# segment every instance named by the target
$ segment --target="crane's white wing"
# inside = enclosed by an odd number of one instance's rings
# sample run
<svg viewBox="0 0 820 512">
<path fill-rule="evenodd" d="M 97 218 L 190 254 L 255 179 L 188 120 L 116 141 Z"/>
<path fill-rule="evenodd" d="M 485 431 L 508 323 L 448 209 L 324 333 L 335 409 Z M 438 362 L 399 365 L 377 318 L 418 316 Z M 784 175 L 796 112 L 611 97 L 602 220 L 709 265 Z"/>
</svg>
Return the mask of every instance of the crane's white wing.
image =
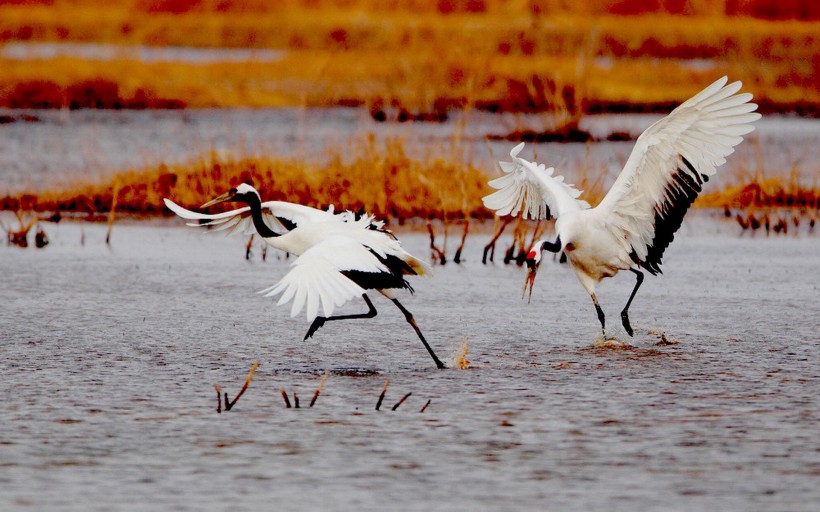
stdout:
<svg viewBox="0 0 820 512">
<path fill-rule="evenodd" d="M 506 175 L 488 182 L 490 186 L 499 190 L 483 198 L 484 205 L 500 216 L 509 215 L 516 216 L 520 211 L 523 218 L 546 219 L 559 216 L 569 211 L 590 208 L 586 201 L 576 199 L 582 193 L 572 185 L 564 182 L 563 176 L 554 175 L 554 168 L 547 168 L 542 164 L 531 162 L 517 156 L 524 147 L 522 142 L 510 151 L 512 162 L 498 162 Z"/>
<path fill-rule="evenodd" d="M 336 219 L 344 221 L 341 217 L 333 214 L 332 208 L 326 211 L 297 204 L 279 201 L 269 201 L 261 204 L 264 222 L 272 229 L 278 233 L 284 233 L 304 224 L 316 222 L 324 222 Z M 229 234 L 236 232 L 250 234 L 255 233 L 249 207 L 245 207 L 217 214 L 206 214 L 190 211 L 165 198 L 164 201 L 167 207 L 173 212 L 184 219 L 194 221 L 187 225 L 211 227 L 217 231 L 227 230 Z"/>
<path fill-rule="evenodd" d="M 307 320 L 311 321 L 318 315 L 320 305 L 324 317 L 331 316 L 335 308 L 340 306 L 350 299 L 361 296 L 366 291 L 342 273 L 346 271 L 354 271 L 377 274 L 390 271 L 369 249 L 353 239 L 342 236 L 332 236 L 304 252 L 292 265 L 292 269 L 275 285 L 259 292 L 269 296 L 281 295 L 276 305 L 282 305 L 292 299 L 291 318 L 299 314 L 303 307 L 307 306 Z"/>
<path fill-rule="evenodd" d="M 377 220 L 374 215 L 368 213 L 363 210 L 356 212 L 347 210 L 335 215 L 340 221 L 356 225 L 363 228 L 380 231 L 386 233 L 395 238 L 390 231 L 384 227 L 385 221 Z"/>
<path fill-rule="evenodd" d="M 632 258 L 653 274 L 660 272 L 661 257 L 680 226 L 685 213 L 702 188 L 703 183 L 716 173 L 717 167 L 725 163 L 725 159 L 754 127 L 750 123 L 760 118 L 750 93 L 736 94 L 742 85 L 739 81 L 726 85 L 728 78 L 724 76 L 688 100 L 643 132 L 619 176 L 601 203 L 596 207 L 601 217 L 629 246 Z"/>
</svg>

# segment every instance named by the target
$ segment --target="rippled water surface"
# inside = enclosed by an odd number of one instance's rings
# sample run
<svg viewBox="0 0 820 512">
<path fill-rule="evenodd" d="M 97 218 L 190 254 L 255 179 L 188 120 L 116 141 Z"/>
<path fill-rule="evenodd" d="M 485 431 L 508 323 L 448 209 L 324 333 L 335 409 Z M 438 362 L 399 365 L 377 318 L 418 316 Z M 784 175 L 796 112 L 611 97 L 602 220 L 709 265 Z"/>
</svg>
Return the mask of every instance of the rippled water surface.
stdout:
<svg viewBox="0 0 820 512">
<path fill-rule="evenodd" d="M 479 255 L 488 235 L 469 236 L 466 264 L 437 267 L 431 279 L 415 279 L 416 294 L 401 297 L 443 360 L 453 356 L 468 338 L 471 369 L 437 370 L 398 310 L 376 295 L 377 318 L 328 324 L 310 342 L 301 341 L 308 323 L 253 292 L 274 283 L 290 263 L 271 251 L 262 263 L 258 245 L 250 262 L 244 259 L 244 240 L 183 228 L 178 220 L 114 225 L 111 249 L 104 244 L 105 226 L 65 222 L 46 226 L 52 244 L 41 250 L 0 246 L 0 279 L 4 287 L 0 323 L 0 377 L 4 394 L 0 434 L 0 510 L 319 510 L 668 510 L 810 511 L 820 502 L 820 343 L 817 314 L 820 241 L 815 233 L 766 238 L 739 236 L 738 228 L 694 211 L 668 251 L 663 276 L 647 278 L 632 307 L 632 349 L 594 349 L 597 321 L 589 299 L 566 266 L 543 264 L 531 305 L 521 301 L 522 269 L 497 263 L 483 267 Z M 603 283 L 598 295 L 613 327 L 610 334 L 627 339 L 614 325 L 634 281 L 629 273 Z M 230 412 L 216 413 L 215 382 L 233 397 L 256 359 L 261 363 L 247 392 Z M 429 253 L 425 234 L 400 232 L 406 246 L 420 256 Z M 305 407 L 326 368 L 331 374 L 314 408 Z M 279 391 L 300 396 L 303 408 L 286 410 Z M 381 411 L 373 410 L 387 378 L 391 382 Z M 389 409 L 410 391 L 412 395 L 394 412 Z M 661 333 L 678 344 L 657 345 Z M 364 305 L 353 303 L 345 311 L 364 311 Z"/>
</svg>

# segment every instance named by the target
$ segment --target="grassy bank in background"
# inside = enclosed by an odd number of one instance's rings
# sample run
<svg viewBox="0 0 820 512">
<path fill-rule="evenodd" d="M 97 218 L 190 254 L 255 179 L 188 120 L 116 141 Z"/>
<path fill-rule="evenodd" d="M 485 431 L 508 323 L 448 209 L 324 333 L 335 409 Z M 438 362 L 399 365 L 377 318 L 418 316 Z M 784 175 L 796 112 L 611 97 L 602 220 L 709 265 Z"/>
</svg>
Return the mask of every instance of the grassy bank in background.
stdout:
<svg viewBox="0 0 820 512">
<path fill-rule="evenodd" d="M 358 210 L 362 208 L 385 219 L 491 217 L 490 212 L 482 208 L 481 197 L 487 193 L 487 173 L 471 165 L 442 158 L 432 158 L 422 161 L 407 158 L 402 141 L 393 140 L 379 146 L 369 139 L 362 142 L 356 155 L 348 161 L 332 157 L 327 164 L 315 165 L 299 159 L 277 159 L 265 157 L 230 158 L 212 153 L 196 160 L 176 165 L 160 165 L 123 172 L 105 183 L 78 182 L 75 186 L 36 194 L 23 194 L 0 199 L 0 210 L 25 210 L 100 213 L 109 211 L 116 197 L 117 211 L 145 214 L 167 213 L 162 198 L 170 198 L 187 208 L 195 208 L 239 183 L 246 182 L 258 187 L 264 200 L 282 200 L 322 208 L 332 204 L 338 209 Z"/>
<path fill-rule="evenodd" d="M 93 1 L 57 0 L 34 6 L 7 5 L 0 7 L 0 41 L 88 42 L 119 45 L 184 46 L 203 48 L 265 48 L 285 51 L 281 60 L 270 62 L 223 62 L 213 63 L 145 62 L 126 56 L 103 61 L 66 57 L 26 60 L 0 59 L 0 106 L 137 108 L 270 106 L 293 105 L 322 106 L 346 105 L 367 106 L 376 116 L 393 109 L 435 120 L 451 108 L 477 108 L 498 111 L 568 110 L 572 112 L 619 110 L 666 110 L 724 73 L 744 81 L 765 110 L 817 112 L 820 107 L 820 90 L 817 86 L 820 46 L 816 21 L 756 18 L 741 10 L 731 17 L 729 4 L 713 6 L 707 2 L 680 2 L 682 15 L 669 7 L 641 8 L 638 1 L 630 12 L 626 1 L 607 11 L 602 2 L 574 6 L 553 2 L 462 2 L 452 1 L 376 2 L 367 0 L 288 2 L 168 2 L 136 0 L 101 9 Z"/>
<path fill-rule="evenodd" d="M 186 207 L 194 209 L 239 183 L 246 182 L 258 187 L 264 200 L 282 200 L 322 208 L 332 204 L 338 209 L 358 210 L 362 208 L 386 220 L 492 218 L 492 213 L 483 206 L 481 198 L 492 191 L 487 184 L 488 179 L 499 171 L 466 163 L 455 157 L 409 158 L 402 140 L 390 140 L 376 144 L 371 136 L 355 142 L 357 148 L 350 158 L 332 157 L 326 163 L 316 164 L 297 158 L 280 159 L 263 156 L 230 157 L 212 153 L 191 161 L 172 165 L 163 164 L 128 170 L 104 181 L 81 181 L 70 187 L 48 190 L 36 194 L 22 193 L 0 199 L 0 210 L 87 213 L 94 219 L 108 213 L 115 203 L 117 211 L 152 215 L 168 213 L 161 199 L 169 198 Z M 724 189 L 714 190 L 708 187 L 695 203 L 694 207 L 763 210 L 784 208 L 816 216 L 820 203 L 820 187 L 816 179 L 810 180 L 797 168 L 787 175 L 769 176 L 759 172 L 750 174 L 745 170 L 756 167 L 739 162 L 734 175 L 724 176 Z M 566 169 L 563 174 L 585 192 L 582 197 L 594 205 L 606 194 L 605 171 L 601 169 Z"/>
</svg>

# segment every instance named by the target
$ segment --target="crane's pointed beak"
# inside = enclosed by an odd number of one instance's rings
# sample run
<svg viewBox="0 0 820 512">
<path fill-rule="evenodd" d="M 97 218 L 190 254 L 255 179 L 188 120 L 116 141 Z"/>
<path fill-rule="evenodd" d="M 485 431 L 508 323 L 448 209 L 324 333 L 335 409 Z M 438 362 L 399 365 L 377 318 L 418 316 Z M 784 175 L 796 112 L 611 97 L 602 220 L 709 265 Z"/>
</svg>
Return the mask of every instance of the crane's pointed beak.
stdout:
<svg viewBox="0 0 820 512">
<path fill-rule="evenodd" d="M 230 191 L 217 197 L 203 204 L 200 208 L 203 209 L 220 203 L 225 202 L 232 200 L 236 192 Z"/>
<path fill-rule="evenodd" d="M 527 274 L 522 293 L 522 301 L 527 293 L 527 291 L 529 288 L 528 303 L 531 302 L 531 299 L 534 282 L 537 274 L 539 264 L 532 260 L 526 260 L 527 270 Z"/>
</svg>

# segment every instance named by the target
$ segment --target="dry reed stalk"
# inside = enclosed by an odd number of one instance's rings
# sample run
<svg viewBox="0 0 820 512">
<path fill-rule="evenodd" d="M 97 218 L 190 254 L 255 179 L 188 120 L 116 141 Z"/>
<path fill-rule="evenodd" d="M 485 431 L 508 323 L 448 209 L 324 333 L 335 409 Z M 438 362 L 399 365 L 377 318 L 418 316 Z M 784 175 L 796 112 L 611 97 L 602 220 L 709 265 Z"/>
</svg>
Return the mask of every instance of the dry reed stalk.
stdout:
<svg viewBox="0 0 820 512">
<path fill-rule="evenodd" d="M 435 236 L 434 229 L 431 222 L 427 221 L 426 226 L 429 234 L 430 242 L 431 254 L 431 258 L 434 262 L 437 261 L 441 265 L 445 265 L 447 261 L 445 252 L 441 249 L 435 244 Z"/>
<path fill-rule="evenodd" d="M 250 260 L 251 256 L 251 251 L 252 243 L 254 239 L 254 235 L 252 234 L 251 234 L 246 245 L 246 251 L 245 256 L 246 260 Z"/>
<path fill-rule="evenodd" d="M 392 411 L 396 411 L 400 405 L 404 403 L 412 394 L 412 392 L 409 392 L 403 396 L 391 409 Z"/>
<path fill-rule="evenodd" d="M 38 221 L 38 216 L 29 214 L 27 219 L 25 214 L 21 211 L 15 211 L 14 214 L 18 224 L 17 230 L 13 230 L 9 225 L 8 229 L 4 224 L 3 227 L 7 234 L 7 242 L 11 245 L 15 245 L 23 248 L 28 247 L 28 234 L 31 229 Z"/>
<path fill-rule="evenodd" d="M 385 397 L 389 385 L 390 379 L 389 381 L 389 377 L 386 381 L 380 394 L 375 408 L 378 411 L 380 408 Z"/>
<path fill-rule="evenodd" d="M 280 388 L 280 392 L 283 399 L 287 408 L 292 408 L 291 403 L 286 391 L 284 387 Z"/>
<path fill-rule="evenodd" d="M 217 401 L 218 403 L 217 408 L 217 412 L 220 413 L 222 412 L 222 393 L 221 386 L 217 384 L 213 384 L 217 395 Z"/>
<path fill-rule="evenodd" d="M 236 396 L 232 401 L 228 401 L 227 394 L 225 392 L 225 410 L 230 411 L 239 399 L 244 393 L 247 389 L 251 381 L 253 376 L 259 365 L 259 361 L 257 359 L 254 363 L 242 387 L 239 392 Z"/>
<path fill-rule="evenodd" d="M 110 246 L 110 239 L 114 221 L 115 217 L 115 211 L 117 206 L 120 188 L 121 184 L 119 179 L 115 179 L 112 194 L 112 201 L 107 223 L 107 229 L 106 236 L 105 240 L 106 244 Z"/>
<path fill-rule="evenodd" d="M 309 407 L 313 407 L 321 392 L 325 384 L 325 383 L 329 376 L 329 370 L 326 370 L 310 402 Z"/>
<path fill-rule="evenodd" d="M 488 255 L 489 251 L 489 259 L 492 263 L 494 257 L 495 248 L 497 241 L 505 229 L 514 219 L 513 217 L 503 217 L 505 218 L 495 217 L 494 224 L 494 235 L 488 244 L 484 246 L 482 261 L 483 265 L 487 263 Z"/>
<path fill-rule="evenodd" d="M 527 230 L 526 221 L 520 216 L 515 219 L 516 223 L 513 234 L 513 238 L 511 244 L 505 252 L 504 263 L 508 264 L 513 261 L 518 262 L 519 257 L 516 253 L 516 248 L 519 248 L 519 255 L 522 250 L 523 252 L 523 247 L 526 242 L 526 236 Z"/>
<path fill-rule="evenodd" d="M 526 257 L 532 249 L 534 245 L 540 238 L 542 234 L 541 230 L 542 226 L 542 221 L 539 219 L 536 223 L 535 227 L 532 234 L 530 241 L 526 246 L 522 252 Z"/>
</svg>

